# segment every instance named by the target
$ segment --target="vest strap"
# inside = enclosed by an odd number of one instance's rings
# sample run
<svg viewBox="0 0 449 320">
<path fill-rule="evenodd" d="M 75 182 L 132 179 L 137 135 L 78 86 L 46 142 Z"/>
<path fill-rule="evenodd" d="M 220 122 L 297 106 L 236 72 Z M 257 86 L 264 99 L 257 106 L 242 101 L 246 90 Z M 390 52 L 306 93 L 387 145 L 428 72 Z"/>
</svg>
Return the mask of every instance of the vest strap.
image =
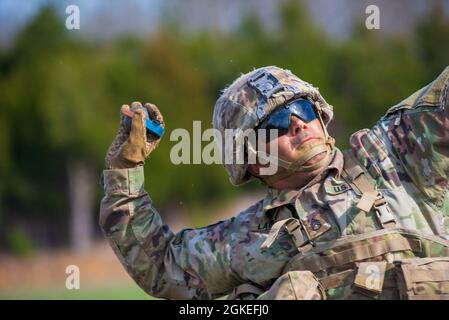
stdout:
<svg viewBox="0 0 449 320">
<path fill-rule="evenodd" d="M 361 196 L 361 197 L 356 207 L 367 214 L 373 207 L 375 209 L 376 215 L 379 222 L 383 228 L 393 228 L 397 225 L 393 214 L 389 208 L 386 200 L 382 193 L 378 191 L 374 180 L 370 176 L 359 164 L 350 150 L 343 151 L 344 157 L 344 167 L 342 172 L 342 176 L 355 192 Z"/>
<path fill-rule="evenodd" d="M 279 235 L 280 231 L 285 227 L 286 231 L 287 231 L 298 250 L 303 253 L 309 251 L 312 246 L 312 242 L 309 240 L 310 238 L 307 231 L 299 220 L 295 218 L 288 218 L 283 220 L 277 221 L 272 227 L 266 240 L 262 244 L 260 248 L 263 250 L 268 249 L 272 245 Z"/>
</svg>

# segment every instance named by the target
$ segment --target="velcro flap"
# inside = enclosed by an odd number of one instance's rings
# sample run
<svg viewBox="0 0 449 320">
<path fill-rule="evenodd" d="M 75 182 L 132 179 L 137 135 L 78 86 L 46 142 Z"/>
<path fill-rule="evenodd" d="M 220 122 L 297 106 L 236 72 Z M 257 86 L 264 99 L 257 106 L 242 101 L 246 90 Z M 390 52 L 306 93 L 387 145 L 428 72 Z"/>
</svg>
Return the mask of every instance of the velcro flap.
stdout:
<svg viewBox="0 0 449 320">
<path fill-rule="evenodd" d="M 357 205 L 357 208 L 367 213 L 370 211 L 373 205 L 377 198 L 377 194 L 379 194 L 375 191 L 368 191 L 370 192 L 365 192 L 363 193 L 361 198 Z"/>
<path fill-rule="evenodd" d="M 413 282 L 432 282 L 449 281 L 449 269 L 437 270 L 430 270 L 417 269 L 413 270 L 409 270 L 409 274 L 412 279 Z"/>
<path fill-rule="evenodd" d="M 380 262 L 364 262 L 360 263 L 357 274 L 354 281 L 354 285 L 364 290 L 378 294 L 382 292 L 384 281 L 387 262 L 385 260 Z"/>
</svg>

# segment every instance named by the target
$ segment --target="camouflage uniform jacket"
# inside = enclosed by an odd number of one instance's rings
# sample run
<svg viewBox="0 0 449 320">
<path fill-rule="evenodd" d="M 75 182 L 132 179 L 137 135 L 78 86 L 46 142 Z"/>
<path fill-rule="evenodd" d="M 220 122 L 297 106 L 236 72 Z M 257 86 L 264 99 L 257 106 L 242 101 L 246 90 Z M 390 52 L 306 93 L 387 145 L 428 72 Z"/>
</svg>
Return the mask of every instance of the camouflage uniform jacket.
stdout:
<svg viewBox="0 0 449 320">
<path fill-rule="evenodd" d="M 342 152 L 335 148 L 332 162 L 324 173 L 299 190 L 277 190 L 269 189 L 266 197 L 234 217 L 203 228 L 183 230 L 175 234 L 164 224 L 144 188 L 143 167 L 128 169 L 104 171 L 105 196 L 101 204 L 100 224 L 113 249 L 128 272 L 141 288 L 153 296 L 172 299 L 208 299 L 226 295 L 237 285 L 249 282 L 267 289 L 279 277 L 288 261 L 298 252 L 288 233 L 281 233 L 270 248 L 262 250 L 260 245 L 266 240 L 272 224 L 281 217 L 297 215 L 310 230 L 314 243 L 325 243 L 342 237 L 370 232 L 381 228 L 373 212 L 366 214 L 355 207 L 359 196 L 340 178 L 343 162 Z M 436 80 L 390 109 L 371 130 L 365 129 L 354 133 L 349 140 L 354 156 L 376 181 L 378 189 L 383 193 L 399 227 L 439 236 L 448 239 L 449 232 L 448 183 L 449 161 L 449 66 Z"/>
</svg>

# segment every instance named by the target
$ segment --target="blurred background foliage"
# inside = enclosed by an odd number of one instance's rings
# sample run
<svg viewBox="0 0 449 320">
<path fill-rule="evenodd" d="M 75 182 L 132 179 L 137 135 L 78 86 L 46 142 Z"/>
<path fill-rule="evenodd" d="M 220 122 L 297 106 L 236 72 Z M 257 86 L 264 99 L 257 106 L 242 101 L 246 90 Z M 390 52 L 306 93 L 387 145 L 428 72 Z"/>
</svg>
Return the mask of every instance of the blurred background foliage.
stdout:
<svg viewBox="0 0 449 320">
<path fill-rule="evenodd" d="M 87 206 L 92 209 L 92 220 L 95 227 L 103 188 L 99 184 L 105 153 L 117 130 L 120 105 L 134 101 L 157 103 L 164 115 L 167 131 L 159 147 L 146 164 L 146 187 L 164 217 L 175 211 L 186 212 L 195 226 L 203 224 L 195 209 L 230 199 L 241 192 L 261 188 L 256 182 L 240 188 L 232 187 L 221 165 L 173 165 L 170 160 L 170 150 L 176 143 L 168 138 L 174 128 L 184 128 L 192 132 L 192 120 L 201 120 L 203 130 L 209 128 L 214 104 L 222 89 L 240 74 L 265 65 L 275 65 L 289 69 L 303 79 L 319 87 L 324 98 L 335 107 L 336 117 L 331 129 L 340 148 L 345 148 L 350 134 L 356 130 L 372 126 L 388 107 L 398 102 L 435 78 L 449 62 L 449 23 L 442 10 L 442 2 L 434 2 L 407 35 L 383 35 L 365 28 L 364 20 L 355 21 L 350 36 L 336 40 L 321 29 L 310 16 L 305 5 L 297 1 L 280 1 L 276 13 L 279 24 L 270 27 L 256 14 L 246 14 L 235 29 L 225 32 L 214 27 L 187 32 L 172 13 L 163 18 L 153 33 L 140 36 L 130 34 L 117 36 L 106 41 L 95 41 L 79 36 L 65 28 L 64 19 L 52 5 L 44 6 L 20 31 L 9 46 L 0 51 L 0 248 L 26 254 L 35 246 L 66 246 L 70 241 L 70 213 L 73 208 L 74 190 L 71 183 L 82 172 L 88 172 L 89 179 L 76 185 L 75 189 L 91 188 L 92 197 Z M 93 235 L 100 236 L 96 227 Z"/>
</svg>

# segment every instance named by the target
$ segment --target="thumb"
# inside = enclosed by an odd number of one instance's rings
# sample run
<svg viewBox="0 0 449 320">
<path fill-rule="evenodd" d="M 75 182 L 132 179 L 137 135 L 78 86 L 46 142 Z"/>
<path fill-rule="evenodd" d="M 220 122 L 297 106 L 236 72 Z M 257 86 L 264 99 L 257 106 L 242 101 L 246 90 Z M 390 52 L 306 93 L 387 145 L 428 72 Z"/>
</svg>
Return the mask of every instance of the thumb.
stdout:
<svg viewBox="0 0 449 320">
<path fill-rule="evenodd" d="M 137 109 L 134 113 L 134 115 L 132 121 L 131 128 L 129 136 L 129 142 L 132 144 L 140 144 L 145 142 L 146 140 L 146 132 L 145 119 L 145 115 L 142 109 Z"/>
</svg>

